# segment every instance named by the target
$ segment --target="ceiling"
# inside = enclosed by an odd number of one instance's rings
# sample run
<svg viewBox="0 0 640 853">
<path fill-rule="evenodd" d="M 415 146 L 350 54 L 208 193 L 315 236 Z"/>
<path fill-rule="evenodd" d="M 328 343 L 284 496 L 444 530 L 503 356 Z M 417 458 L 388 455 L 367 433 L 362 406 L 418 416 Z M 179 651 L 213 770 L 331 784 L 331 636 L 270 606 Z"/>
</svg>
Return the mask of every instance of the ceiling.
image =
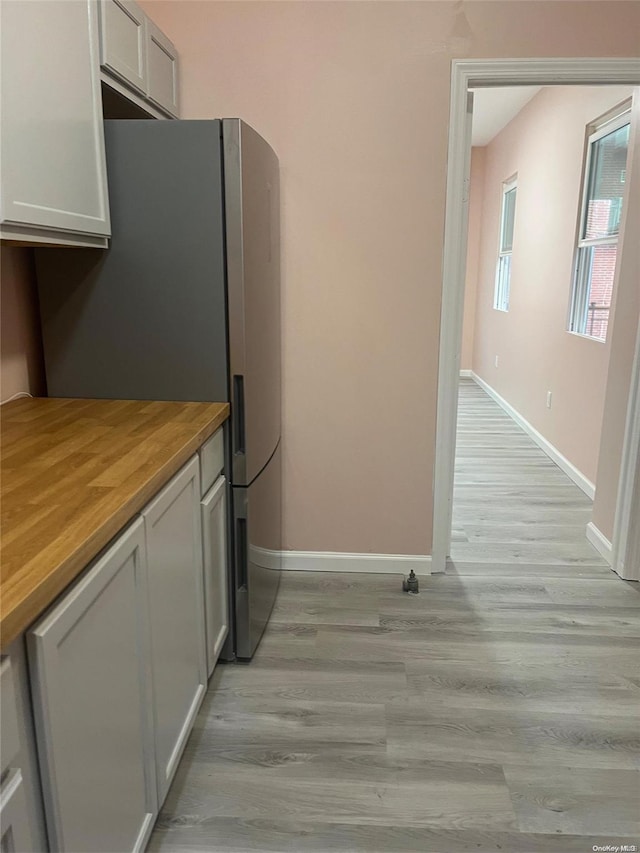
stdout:
<svg viewBox="0 0 640 853">
<path fill-rule="evenodd" d="M 517 115 L 524 106 L 543 87 L 537 86 L 515 86 L 513 87 L 485 88 L 474 89 L 474 102 L 472 132 L 472 146 L 485 146 Z"/>
</svg>

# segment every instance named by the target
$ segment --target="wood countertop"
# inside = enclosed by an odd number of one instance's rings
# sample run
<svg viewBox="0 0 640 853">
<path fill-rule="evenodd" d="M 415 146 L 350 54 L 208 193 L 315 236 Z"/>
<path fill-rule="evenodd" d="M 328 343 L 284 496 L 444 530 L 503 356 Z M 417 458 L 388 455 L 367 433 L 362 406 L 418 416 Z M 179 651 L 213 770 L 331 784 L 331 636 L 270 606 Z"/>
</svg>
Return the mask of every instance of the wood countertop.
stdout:
<svg viewBox="0 0 640 853">
<path fill-rule="evenodd" d="M 132 519 L 230 415 L 228 403 L 205 403 L 35 398 L 23 398 L 4 405 L 1 410 L 1 482 L 0 644 L 3 649 L 29 626 L 104 547 Z"/>
</svg>

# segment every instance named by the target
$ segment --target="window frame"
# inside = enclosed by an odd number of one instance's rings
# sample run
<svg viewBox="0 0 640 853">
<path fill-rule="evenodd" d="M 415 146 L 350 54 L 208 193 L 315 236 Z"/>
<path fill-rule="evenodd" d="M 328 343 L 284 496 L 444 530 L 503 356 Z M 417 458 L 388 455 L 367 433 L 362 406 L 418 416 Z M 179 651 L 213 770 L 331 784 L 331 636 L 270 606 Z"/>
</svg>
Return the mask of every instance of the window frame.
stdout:
<svg viewBox="0 0 640 853">
<path fill-rule="evenodd" d="M 493 308 L 504 313 L 508 313 L 510 305 L 510 295 L 513 242 L 513 237 L 515 233 L 515 214 L 517 202 L 518 176 L 516 172 L 508 179 L 502 182 L 501 205 L 498 242 L 498 250 L 494 288 Z M 506 199 L 508 192 L 516 191 L 513 210 L 512 244 L 510 250 L 503 250 L 503 241 L 505 228 Z M 504 260 L 508 258 L 508 263 Z"/>
<path fill-rule="evenodd" d="M 586 238 L 582 236 L 586 233 L 591 176 L 591 170 L 596 143 L 603 138 L 630 124 L 632 101 L 628 99 L 588 125 L 586 133 L 577 227 L 575 244 L 567 325 L 567 332 L 601 343 L 605 343 L 607 335 L 603 338 L 590 334 L 586 330 L 587 319 L 584 332 L 579 329 L 588 306 L 588 301 L 591 290 L 591 270 L 588 264 L 581 265 L 582 250 L 602 246 L 618 246 L 620 229 L 615 234 L 597 238 Z M 627 167 L 625 169 L 625 189 L 623 195 L 622 211 L 624 211 Z"/>
</svg>

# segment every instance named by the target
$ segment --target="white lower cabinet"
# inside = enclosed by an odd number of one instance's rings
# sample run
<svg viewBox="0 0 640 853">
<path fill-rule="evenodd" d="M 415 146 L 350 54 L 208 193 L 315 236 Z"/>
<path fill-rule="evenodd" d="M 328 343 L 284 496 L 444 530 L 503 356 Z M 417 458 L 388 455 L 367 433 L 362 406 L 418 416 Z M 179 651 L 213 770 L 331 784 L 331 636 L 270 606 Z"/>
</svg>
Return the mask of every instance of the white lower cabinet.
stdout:
<svg viewBox="0 0 640 853">
<path fill-rule="evenodd" d="M 0 728 L 1 732 L 0 745 L 0 778 L 4 778 L 6 771 L 12 766 L 19 755 L 21 746 L 19 732 L 13 669 L 10 656 L 6 656 L 0 662 Z"/>
<path fill-rule="evenodd" d="M 27 633 L 35 729 L 50 850 L 60 853 L 126 853 L 144 850 L 160 806 L 166 795 L 207 686 L 202 523 L 204 518 L 208 600 L 214 603 L 210 613 L 210 659 L 214 664 L 228 630 L 227 611 L 225 517 L 225 479 L 221 476 L 201 503 L 199 459 L 194 456 L 65 595 Z M 30 850 L 19 769 L 14 777 L 4 773 L 2 785 L 2 842 L 0 852 Z M 7 761 L 21 753 L 12 744 L 16 722 L 8 711 L 3 726 L 7 747 Z M 9 682 L 9 663 L 2 661 L 2 686 Z"/>
<path fill-rule="evenodd" d="M 24 759 L 18 715 L 16 688 L 11 657 L 7 656 L 0 661 L 0 727 L 1 731 L 0 744 L 0 851 L 10 853 L 29 853 L 34 850 L 24 781 L 20 764 Z"/>
<path fill-rule="evenodd" d="M 35 720 L 48 831 L 51 850 L 75 853 L 143 851 L 157 811 L 153 759 L 150 683 L 147 672 L 148 646 L 144 522 L 140 519 L 131 525 L 61 601 L 28 634 Z"/>
<path fill-rule="evenodd" d="M 32 839 L 28 808 L 22 775 L 20 769 L 12 769 L 2 783 L 0 794 L 0 852 L 5 853 L 30 853 L 35 850 Z"/>
<path fill-rule="evenodd" d="M 4 853 L 27 853 L 48 850 L 39 776 L 25 645 L 23 635 L 15 640 L 7 649 L 0 662 L 0 849 Z"/>
<path fill-rule="evenodd" d="M 148 594 L 150 614 L 151 658 L 158 802 L 163 802 L 207 686 L 205 654 L 201 530 L 200 515 L 200 480 L 198 460 L 195 456 L 143 511 L 149 570 L 148 575 Z"/>
<path fill-rule="evenodd" d="M 226 480 L 222 475 L 201 501 L 203 548 L 207 654 L 207 666 L 208 676 L 212 673 L 229 630 L 227 572 L 226 503 Z"/>
</svg>

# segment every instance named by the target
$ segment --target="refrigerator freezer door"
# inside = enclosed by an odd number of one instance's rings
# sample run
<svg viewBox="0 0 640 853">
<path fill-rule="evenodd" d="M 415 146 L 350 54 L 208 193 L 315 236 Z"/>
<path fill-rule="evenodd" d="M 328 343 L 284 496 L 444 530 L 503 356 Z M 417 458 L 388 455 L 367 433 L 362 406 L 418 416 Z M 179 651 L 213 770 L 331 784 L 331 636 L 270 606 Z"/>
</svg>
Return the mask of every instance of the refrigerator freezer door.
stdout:
<svg viewBox="0 0 640 853">
<path fill-rule="evenodd" d="M 280 370 L 280 263 L 279 218 L 279 169 L 277 157 L 267 143 L 249 126 L 237 119 L 223 119 L 223 132 L 230 362 L 233 427 L 233 463 L 232 482 L 234 486 L 249 485 L 270 459 L 279 440 L 281 399 Z"/>
<path fill-rule="evenodd" d="M 281 557 L 281 453 L 280 444 L 264 469 L 250 487 L 233 489 L 235 554 L 234 559 L 236 595 L 236 653 L 239 658 L 248 659 L 252 657 L 264 631 L 274 604 L 280 579 Z"/>
</svg>

